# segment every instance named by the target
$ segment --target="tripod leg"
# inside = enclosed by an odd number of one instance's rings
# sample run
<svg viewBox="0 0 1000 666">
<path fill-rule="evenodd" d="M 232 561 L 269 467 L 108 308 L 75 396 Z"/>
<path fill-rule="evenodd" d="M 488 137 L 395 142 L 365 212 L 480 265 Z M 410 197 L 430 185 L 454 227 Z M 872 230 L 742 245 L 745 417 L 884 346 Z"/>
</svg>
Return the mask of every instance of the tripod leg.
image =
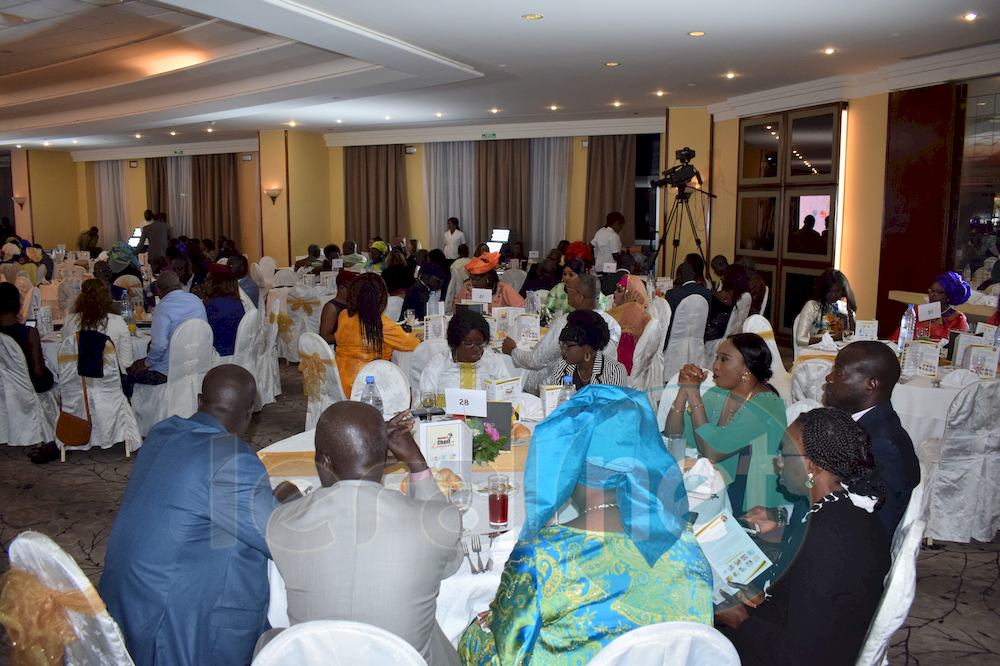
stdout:
<svg viewBox="0 0 1000 666">
<path fill-rule="evenodd" d="M 659 241 L 657 250 L 660 254 L 661 264 L 661 269 L 665 277 L 671 277 L 666 271 L 666 244 L 668 235 L 670 235 L 672 226 L 675 228 L 680 226 L 679 213 L 676 200 L 668 212 L 661 237 Z"/>
<path fill-rule="evenodd" d="M 684 207 L 697 249 L 707 267 L 708 263 L 702 246 L 702 242 L 700 237 L 690 209 L 689 201 L 684 201 Z"/>
<path fill-rule="evenodd" d="M 680 209 L 686 202 L 679 199 L 675 200 L 676 223 L 674 229 L 674 236 L 672 240 L 672 245 L 671 272 L 676 271 L 677 265 L 677 256 L 679 248 L 683 222 L 681 215 Z"/>
</svg>

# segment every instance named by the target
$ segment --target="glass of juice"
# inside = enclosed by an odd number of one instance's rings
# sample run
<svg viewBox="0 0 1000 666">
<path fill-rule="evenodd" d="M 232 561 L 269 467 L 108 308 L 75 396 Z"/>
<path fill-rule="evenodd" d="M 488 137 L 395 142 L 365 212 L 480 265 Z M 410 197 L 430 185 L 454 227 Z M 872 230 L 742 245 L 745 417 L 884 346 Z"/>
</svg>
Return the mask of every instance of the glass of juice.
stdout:
<svg viewBox="0 0 1000 666">
<path fill-rule="evenodd" d="M 489 521 L 491 529 L 506 529 L 508 525 L 509 477 L 501 474 L 493 474 L 488 477 L 488 481 L 489 495 L 488 499 L 489 511 Z"/>
</svg>

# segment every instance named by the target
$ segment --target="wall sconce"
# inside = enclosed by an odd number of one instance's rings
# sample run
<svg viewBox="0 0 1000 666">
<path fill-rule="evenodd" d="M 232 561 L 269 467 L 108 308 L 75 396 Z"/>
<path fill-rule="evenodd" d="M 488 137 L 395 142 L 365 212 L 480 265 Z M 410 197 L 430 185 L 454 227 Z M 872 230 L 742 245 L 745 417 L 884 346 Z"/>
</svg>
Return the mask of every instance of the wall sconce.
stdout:
<svg viewBox="0 0 1000 666">
<path fill-rule="evenodd" d="M 280 196 L 283 190 L 281 187 L 273 187 L 264 190 L 265 195 L 271 199 L 273 206 L 276 202 L 276 199 Z"/>
<path fill-rule="evenodd" d="M 12 199 L 19 207 L 22 211 L 27 200 L 26 196 L 13 196 Z"/>
</svg>

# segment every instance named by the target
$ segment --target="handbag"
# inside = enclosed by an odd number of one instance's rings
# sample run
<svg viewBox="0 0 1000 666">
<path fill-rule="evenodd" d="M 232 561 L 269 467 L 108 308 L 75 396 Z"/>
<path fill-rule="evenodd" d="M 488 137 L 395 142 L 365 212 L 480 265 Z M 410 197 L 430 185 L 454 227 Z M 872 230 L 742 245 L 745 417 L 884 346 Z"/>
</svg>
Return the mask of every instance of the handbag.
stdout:
<svg viewBox="0 0 1000 666">
<path fill-rule="evenodd" d="M 81 376 L 81 382 L 83 390 L 83 399 L 87 417 L 85 419 L 71 413 L 61 410 L 56 423 L 56 437 L 64 446 L 83 446 L 90 442 L 92 423 L 85 379 Z"/>
</svg>

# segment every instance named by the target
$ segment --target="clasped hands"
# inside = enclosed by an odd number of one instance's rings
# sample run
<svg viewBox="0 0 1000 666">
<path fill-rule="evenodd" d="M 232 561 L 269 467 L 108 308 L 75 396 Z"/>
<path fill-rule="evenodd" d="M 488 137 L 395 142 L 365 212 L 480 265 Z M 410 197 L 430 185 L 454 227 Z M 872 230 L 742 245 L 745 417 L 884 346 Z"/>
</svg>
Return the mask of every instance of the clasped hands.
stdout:
<svg viewBox="0 0 1000 666">
<path fill-rule="evenodd" d="M 411 473 L 418 473 L 428 469 L 425 459 L 412 435 L 412 429 L 414 421 L 408 409 L 394 416 L 387 424 L 388 450 L 400 461 L 407 465 Z"/>
</svg>

